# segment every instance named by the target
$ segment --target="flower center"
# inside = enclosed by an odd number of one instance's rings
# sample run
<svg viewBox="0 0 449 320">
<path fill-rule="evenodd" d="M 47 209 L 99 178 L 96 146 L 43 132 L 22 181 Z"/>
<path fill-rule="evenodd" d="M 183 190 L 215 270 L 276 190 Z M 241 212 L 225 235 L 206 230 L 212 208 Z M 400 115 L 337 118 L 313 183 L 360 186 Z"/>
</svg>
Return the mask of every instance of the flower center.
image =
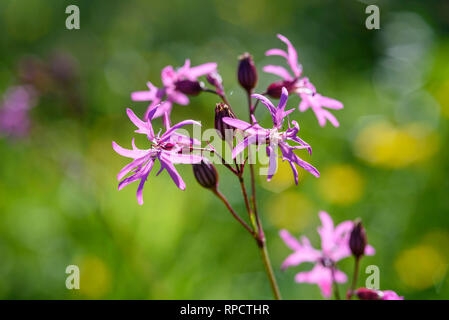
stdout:
<svg viewBox="0 0 449 320">
<path fill-rule="evenodd" d="M 334 265 L 334 263 L 330 258 L 326 257 L 321 257 L 319 260 L 319 261 L 324 267 L 329 268 L 333 267 Z"/>
<path fill-rule="evenodd" d="M 279 140 L 282 140 L 283 134 L 282 132 L 279 132 L 277 128 L 274 128 L 270 130 L 269 138 L 269 142 L 271 143 L 278 144 Z"/>
</svg>

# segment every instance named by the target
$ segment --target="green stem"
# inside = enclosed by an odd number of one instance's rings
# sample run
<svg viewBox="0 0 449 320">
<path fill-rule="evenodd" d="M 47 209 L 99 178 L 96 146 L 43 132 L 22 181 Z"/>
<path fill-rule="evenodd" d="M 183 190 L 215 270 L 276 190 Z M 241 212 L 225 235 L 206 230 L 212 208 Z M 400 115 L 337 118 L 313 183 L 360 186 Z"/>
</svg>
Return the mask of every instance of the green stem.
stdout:
<svg viewBox="0 0 449 320">
<path fill-rule="evenodd" d="M 335 278 L 335 268 L 333 265 L 331 268 L 332 281 L 332 285 L 334 292 L 334 293 L 336 300 L 341 300 L 338 288 L 338 285 Z"/>
<path fill-rule="evenodd" d="M 350 289 L 350 290 L 347 295 L 347 299 L 349 300 L 351 299 L 356 287 L 358 278 L 359 268 L 360 261 L 360 257 L 355 257 L 354 273 L 353 276 L 352 283 Z"/>
<path fill-rule="evenodd" d="M 255 179 L 254 164 L 251 163 L 251 158 L 250 161 L 250 169 L 251 189 L 252 193 L 251 196 L 251 200 L 253 207 L 255 222 L 257 229 L 256 233 L 258 238 L 257 242 L 262 255 L 264 265 L 270 284 L 275 300 L 281 300 L 281 297 L 279 289 L 272 267 L 270 259 L 268 254 L 265 237 L 260 217 L 259 217 L 257 208 L 256 193 Z M 251 91 L 247 91 L 247 95 L 248 107 L 249 111 L 250 123 L 253 124 L 253 118 L 252 116 L 255 110 L 256 104 L 253 108 L 251 97 Z"/>
<path fill-rule="evenodd" d="M 226 198 L 221 192 L 216 189 L 213 189 L 212 192 L 222 201 L 233 216 L 254 238 L 255 236 L 254 231 L 247 225 L 233 209 Z"/>
<path fill-rule="evenodd" d="M 275 277 L 271 264 L 267 249 L 266 243 L 264 240 L 259 247 L 263 260 L 264 266 L 270 282 L 271 288 L 273 292 L 274 297 L 277 301 L 282 299 L 280 293 Z"/>
</svg>

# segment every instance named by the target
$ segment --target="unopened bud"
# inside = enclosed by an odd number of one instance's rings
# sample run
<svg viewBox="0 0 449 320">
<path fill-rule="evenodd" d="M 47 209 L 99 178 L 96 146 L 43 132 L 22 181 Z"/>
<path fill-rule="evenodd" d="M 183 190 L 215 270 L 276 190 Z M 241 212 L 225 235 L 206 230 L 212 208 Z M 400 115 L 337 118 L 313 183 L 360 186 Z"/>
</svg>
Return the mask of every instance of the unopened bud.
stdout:
<svg viewBox="0 0 449 320">
<path fill-rule="evenodd" d="M 216 88 L 219 93 L 223 92 L 222 78 L 221 77 L 217 72 L 215 72 L 207 74 L 206 78 L 209 84 L 210 84 Z"/>
<path fill-rule="evenodd" d="M 360 288 L 355 291 L 355 292 L 357 296 L 360 300 L 379 300 L 381 297 L 378 292 L 378 291 L 371 289 L 364 288 Z"/>
<path fill-rule="evenodd" d="M 232 118 L 236 118 L 235 114 L 229 106 L 223 103 L 218 103 L 216 104 L 215 113 L 215 128 L 217 131 L 219 135 L 222 140 L 227 140 L 227 138 L 233 138 L 234 134 L 233 134 L 235 129 L 227 124 L 223 121 L 223 118 L 227 117 Z M 228 135 L 226 135 L 226 132 L 228 132 Z"/>
<path fill-rule="evenodd" d="M 254 64 L 252 57 L 249 53 L 245 53 L 239 57 L 239 61 L 238 72 L 237 74 L 240 85 L 248 91 L 252 90 L 256 86 L 258 78 L 257 71 Z"/>
<path fill-rule="evenodd" d="M 206 188 L 211 189 L 216 189 L 218 185 L 218 173 L 214 165 L 207 159 L 203 159 L 200 163 L 193 164 L 193 172 L 196 179 L 200 185 Z"/>
<path fill-rule="evenodd" d="M 176 90 L 180 92 L 185 94 L 194 96 L 199 94 L 203 89 L 203 84 L 198 81 L 184 80 L 180 80 L 175 83 Z"/>
<path fill-rule="evenodd" d="M 365 230 L 360 219 L 358 219 L 354 222 L 354 226 L 352 231 L 351 232 L 349 241 L 349 245 L 352 253 L 356 258 L 360 258 L 364 253 L 367 242 L 367 239 Z"/>
</svg>

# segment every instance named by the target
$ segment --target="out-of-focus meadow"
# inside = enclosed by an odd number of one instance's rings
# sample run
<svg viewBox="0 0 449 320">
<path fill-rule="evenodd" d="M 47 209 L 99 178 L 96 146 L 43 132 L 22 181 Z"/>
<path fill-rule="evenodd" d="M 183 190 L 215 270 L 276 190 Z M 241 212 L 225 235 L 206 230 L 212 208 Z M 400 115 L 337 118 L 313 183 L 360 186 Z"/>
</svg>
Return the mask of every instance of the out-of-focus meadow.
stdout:
<svg viewBox="0 0 449 320">
<path fill-rule="evenodd" d="M 278 229 L 285 228 L 296 235 L 306 234 L 317 248 L 318 210 L 327 210 L 336 222 L 362 217 L 370 241 L 378 254 L 363 259 L 359 286 L 365 282 L 364 267 L 374 264 L 380 268 L 380 289 L 391 289 L 408 299 L 449 299 L 449 153 L 447 148 L 449 111 L 449 2 L 440 1 L 376 1 L 381 10 L 381 30 L 366 30 L 365 1 L 230 0 L 224 1 L 75 1 L 80 8 L 81 30 L 67 30 L 65 8 L 71 1 L 0 1 L 0 91 L 4 100 L 14 87 L 25 83 L 34 87 L 34 106 L 28 110 L 30 122 L 15 135 L 1 134 L 0 143 L 0 298 L 117 299 L 235 299 L 272 298 L 255 244 L 215 197 L 196 183 L 189 165 L 177 166 L 188 187 L 180 192 L 165 172 L 157 177 L 152 173 L 144 189 L 145 205 L 137 205 L 135 183 L 118 192 L 116 174 L 128 161 L 111 150 L 111 140 L 128 147 L 135 131 L 124 110 L 129 106 L 142 116 L 147 104 L 131 102 L 130 92 L 145 89 L 148 79 L 160 86 L 160 70 L 167 65 L 179 66 L 189 57 L 193 65 L 216 60 L 233 110 L 246 120 L 246 99 L 236 80 L 237 57 L 247 50 L 253 54 L 259 73 L 259 93 L 277 78 L 262 72 L 262 65 L 281 61 L 264 55 L 266 49 L 282 46 L 275 34 L 280 32 L 293 41 L 306 73 L 322 94 L 343 101 L 345 109 L 334 112 L 342 126 L 320 128 L 312 112 L 291 114 L 301 125 L 301 135 L 313 148 L 313 156 L 304 158 L 320 170 L 319 180 L 302 171 L 299 186 L 295 186 L 289 166 L 284 164 L 269 184 L 261 176 L 258 189 L 259 204 L 267 234 L 268 247 L 283 296 L 287 299 L 321 299 L 318 286 L 294 283 L 295 272 L 310 269 L 307 264 L 281 272 L 279 266 L 290 251 L 278 236 Z M 203 121 L 203 127 L 212 127 L 216 96 L 205 93 L 191 99 L 190 106 L 174 106 L 173 122 L 191 118 Z M 220 168 L 220 187 L 238 211 L 244 214 L 244 206 L 234 179 Z M 67 290 L 65 268 L 73 263 L 81 269 L 81 290 Z M 351 276 L 353 261 L 349 257 L 338 265 Z M 261 107 L 256 114 L 265 121 L 270 119 Z M 298 106 L 299 97 L 289 98 L 289 106 Z"/>
</svg>

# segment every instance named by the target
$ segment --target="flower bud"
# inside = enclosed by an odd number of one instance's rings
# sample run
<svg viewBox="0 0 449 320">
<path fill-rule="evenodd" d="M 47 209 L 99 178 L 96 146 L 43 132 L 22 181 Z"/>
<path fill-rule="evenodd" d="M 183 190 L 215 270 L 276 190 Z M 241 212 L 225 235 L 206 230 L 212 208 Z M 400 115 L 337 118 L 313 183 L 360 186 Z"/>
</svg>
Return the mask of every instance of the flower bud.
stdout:
<svg viewBox="0 0 449 320">
<path fill-rule="evenodd" d="M 235 114 L 229 106 L 223 103 L 218 103 L 216 104 L 215 113 L 215 128 L 217 131 L 219 135 L 222 140 L 227 140 L 227 138 L 233 138 L 235 128 L 230 126 L 227 124 L 223 122 L 223 118 L 228 117 L 232 118 L 236 118 Z M 228 136 L 227 137 L 226 132 L 228 132 Z M 230 136 L 229 133 L 233 133 Z"/>
<path fill-rule="evenodd" d="M 239 57 L 239 63 L 238 70 L 237 74 L 240 85 L 248 91 L 252 90 L 256 86 L 258 78 L 257 71 L 254 64 L 252 57 L 249 53 L 245 53 Z"/>
<path fill-rule="evenodd" d="M 206 78 L 209 84 L 210 84 L 216 88 L 217 92 L 222 93 L 223 91 L 223 87 L 221 75 L 216 72 L 211 73 L 207 74 Z"/>
<path fill-rule="evenodd" d="M 211 189 L 216 189 L 218 186 L 218 173 L 214 165 L 207 159 L 203 159 L 200 163 L 193 164 L 193 172 L 196 179 L 200 185 L 206 188 Z"/>
<path fill-rule="evenodd" d="M 379 300 L 381 297 L 378 292 L 378 291 L 370 289 L 364 288 L 360 288 L 355 291 L 355 292 L 357 296 L 360 300 Z"/>
<path fill-rule="evenodd" d="M 284 87 L 288 90 L 289 94 L 293 88 L 294 84 L 294 82 L 290 81 L 279 81 L 271 84 L 270 84 L 266 90 L 266 94 L 271 97 L 277 99 L 281 98 L 280 97 L 282 92 L 282 88 Z"/>
<path fill-rule="evenodd" d="M 360 258 L 364 253 L 367 242 L 367 239 L 365 230 L 360 219 L 358 219 L 354 222 L 354 226 L 352 231 L 351 232 L 349 241 L 349 245 L 352 253 L 356 258 Z"/>
<path fill-rule="evenodd" d="M 180 92 L 185 94 L 194 96 L 199 94 L 203 89 L 203 84 L 198 81 L 184 80 L 180 80 L 175 83 L 176 90 Z"/>
</svg>

